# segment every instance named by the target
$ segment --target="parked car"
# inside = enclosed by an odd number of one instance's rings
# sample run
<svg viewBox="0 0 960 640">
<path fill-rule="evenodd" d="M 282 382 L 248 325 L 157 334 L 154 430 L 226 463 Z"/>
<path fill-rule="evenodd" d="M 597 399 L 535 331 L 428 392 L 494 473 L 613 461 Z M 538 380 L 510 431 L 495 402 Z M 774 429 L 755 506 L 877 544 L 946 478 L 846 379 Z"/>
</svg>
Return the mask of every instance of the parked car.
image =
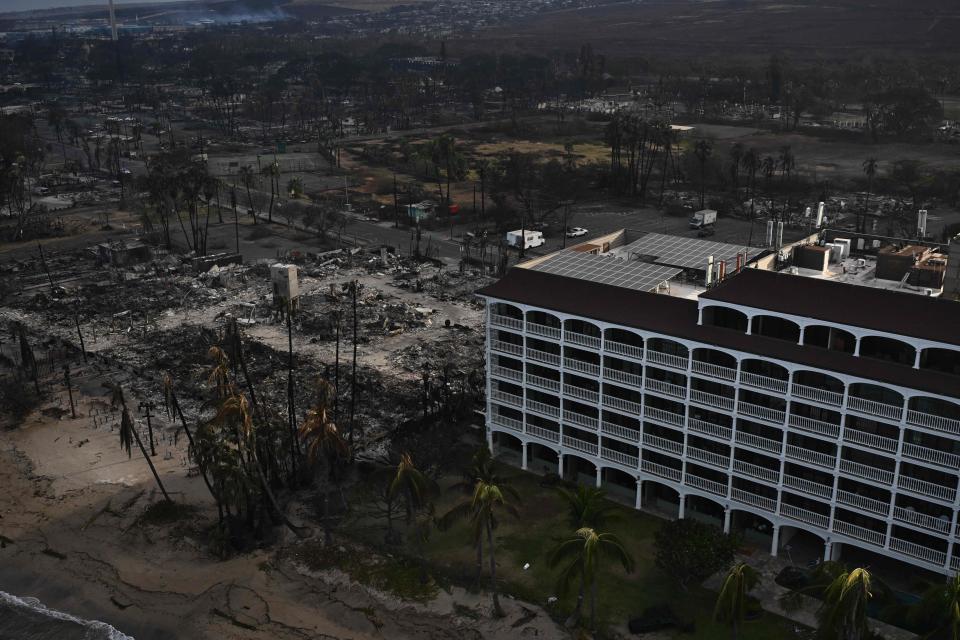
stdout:
<svg viewBox="0 0 960 640">
<path fill-rule="evenodd" d="M 572 238 L 584 236 L 588 233 L 587 229 L 579 227 L 576 227 L 567 229 L 566 235 L 568 238 Z"/>
</svg>

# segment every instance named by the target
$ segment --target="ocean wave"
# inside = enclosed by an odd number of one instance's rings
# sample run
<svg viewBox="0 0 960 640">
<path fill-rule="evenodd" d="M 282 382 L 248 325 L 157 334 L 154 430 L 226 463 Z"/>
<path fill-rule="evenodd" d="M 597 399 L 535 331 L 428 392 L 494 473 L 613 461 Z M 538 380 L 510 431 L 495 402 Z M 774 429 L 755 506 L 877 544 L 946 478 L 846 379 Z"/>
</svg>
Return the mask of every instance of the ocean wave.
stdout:
<svg viewBox="0 0 960 640">
<path fill-rule="evenodd" d="M 34 598 L 22 598 L 0 591 L 0 640 L 134 640 L 131 636 L 125 635 L 110 625 L 99 621 L 85 620 L 69 614 L 50 609 Z"/>
</svg>

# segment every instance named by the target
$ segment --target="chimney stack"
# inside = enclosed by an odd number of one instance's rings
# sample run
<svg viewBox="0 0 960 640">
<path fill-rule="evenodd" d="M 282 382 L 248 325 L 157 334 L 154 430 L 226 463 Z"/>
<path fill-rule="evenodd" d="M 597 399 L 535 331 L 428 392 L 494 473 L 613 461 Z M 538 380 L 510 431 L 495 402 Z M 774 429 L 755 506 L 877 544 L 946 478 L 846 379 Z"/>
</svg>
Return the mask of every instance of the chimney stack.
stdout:
<svg viewBox="0 0 960 640">
<path fill-rule="evenodd" d="M 708 288 L 712 285 L 713 281 L 714 257 L 713 255 L 709 255 L 707 260 L 707 264 L 706 273 L 705 283 Z"/>
<path fill-rule="evenodd" d="M 784 224 L 781 220 L 777 224 L 776 249 L 778 250 L 782 248 L 783 244 L 783 236 Z"/>
<path fill-rule="evenodd" d="M 818 204 L 816 224 L 815 227 L 820 228 L 823 224 L 825 213 L 825 202 L 819 202 Z"/>
<path fill-rule="evenodd" d="M 918 221 L 917 225 L 918 231 L 918 239 L 924 239 L 926 235 L 927 224 L 928 216 L 928 211 L 924 209 L 918 211 Z"/>
<path fill-rule="evenodd" d="M 773 220 L 767 220 L 766 239 L 766 243 L 765 243 L 767 247 L 772 247 L 774 238 L 773 234 L 774 230 L 774 224 Z"/>
</svg>

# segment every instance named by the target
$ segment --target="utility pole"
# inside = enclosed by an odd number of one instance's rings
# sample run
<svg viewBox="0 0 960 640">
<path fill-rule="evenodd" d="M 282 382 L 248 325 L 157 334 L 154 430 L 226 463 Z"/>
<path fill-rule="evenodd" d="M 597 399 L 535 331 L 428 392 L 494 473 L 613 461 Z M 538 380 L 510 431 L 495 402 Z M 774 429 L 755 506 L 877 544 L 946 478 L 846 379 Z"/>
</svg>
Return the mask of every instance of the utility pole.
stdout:
<svg viewBox="0 0 960 640">
<path fill-rule="evenodd" d="M 350 284 L 350 289 L 352 297 L 353 315 L 353 357 L 351 379 L 350 427 L 349 434 L 349 442 L 351 450 L 351 458 L 353 455 L 353 450 L 355 439 L 356 382 L 357 360 L 358 330 L 357 303 L 357 296 L 359 285 L 358 280 L 353 280 Z"/>
<path fill-rule="evenodd" d="M 73 419 L 76 419 L 76 415 L 74 402 L 72 392 L 72 388 L 70 374 L 69 365 L 65 364 L 64 363 L 63 368 L 65 383 L 68 393 L 71 411 L 71 415 Z"/>
<path fill-rule="evenodd" d="M 339 420 L 338 405 L 339 407 L 339 390 L 340 372 L 339 363 L 342 317 L 342 307 L 338 301 L 338 306 L 335 313 L 336 323 L 335 361 L 334 384 L 334 422 L 338 424 Z"/>
<path fill-rule="evenodd" d="M 394 211 L 395 223 L 394 228 L 399 228 L 399 208 L 398 199 L 397 178 L 395 170 L 393 176 L 393 189 L 394 207 Z"/>
<path fill-rule="evenodd" d="M 154 405 L 149 401 L 145 401 L 140 403 L 138 408 L 143 411 L 144 411 L 147 423 L 151 457 L 156 456 L 154 439 L 153 435 L 151 417 L 151 411 Z"/>
<path fill-rule="evenodd" d="M 289 299 L 286 303 L 286 315 L 288 338 L 288 418 L 291 441 L 291 468 L 293 477 L 296 478 L 297 474 L 297 467 L 296 462 L 299 451 L 298 441 L 296 435 L 296 425 L 294 383 L 294 376 L 293 372 L 294 366 L 293 357 L 292 334 L 292 319 L 293 304 Z"/>
</svg>

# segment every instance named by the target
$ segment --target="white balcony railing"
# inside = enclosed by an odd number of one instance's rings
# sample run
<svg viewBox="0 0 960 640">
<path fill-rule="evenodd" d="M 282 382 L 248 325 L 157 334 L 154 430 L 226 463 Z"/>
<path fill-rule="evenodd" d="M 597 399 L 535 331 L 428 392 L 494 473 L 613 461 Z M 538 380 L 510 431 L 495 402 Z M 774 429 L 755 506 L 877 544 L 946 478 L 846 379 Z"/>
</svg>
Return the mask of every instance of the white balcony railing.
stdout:
<svg viewBox="0 0 960 640">
<path fill-rule="evenodd" d="M 915 511 L 911 508 L 907 508 L 895 506 L 893 510 L 893 518 L 898 521 L 912 524 L 925 529 L 945 534 L 949 534 L 952 527 L 951 520 L 949 516 L 936 517 Z"/>
<path fill-rule="evenodd" d="M 887 517 L 890 509 L 890 503 L 859 495 L 855 493 L 843 490 L 837 490 L 837 502 L 845 505 L 854 507 Z"/>
<path fill-rule="evenodd" d="M 832 486 L 786 474 L 783 475 L 783 485 L 790 488 L 795 489 L 813 495 L 825 498 L 831 498 L 832 492 Z"/>
<path fill-rule="evenodd" d="M 729 411 L 733 410 L 734 400 L 732 397 L 727 397 L 695 389 L 691 389 L 690 394 L 691 401 L 697 402 L 709 406 Z"/>
<path fill-rule="evenodd" d="M 563 360 L 565 369 L 586 373 L 595 376 L 600 376 L 600 365 L 583 361 L 573 358 L 565 357 Z"/>
<path fill-rule="evenodd" d="M 665 438 L 646 433 L 643 433 L 643 445 L 647 447 L 674 454 L 681 455 L 683 451 L 684 446 L 682 442 L 678 442 Z"/>
<path fill-rule="evenodd" d="M 519 356 L 523 354 L 523 349 L 522 345 L 507 342 L 499 340 L 490 340 L 491 349 L 500 352 Z"/>
<path fill-rule="evenodd" d="M 736 443 L 779 454 L 781 452 L 782 446 L 782 441 L 770 439 L 746 432 L 738 431 L 735 436 Z"/>
<path fill-rule="evenodd" d="M 791 387 L 791 394 L 797 397 L 806 399 L 833 406 L 841 406 L 843 402 L 843 395 L 844 394 L 820 388 L 794 383 Z"/>
<path fill-rule="evenodd" d="M 631 469 L 636 469 L 639 464 L 639 460 L 638 456 L 632 455 L 612 449 L 604 447 L 601 451 L 602 458 L 616 463 Z"/>
<path fill-rule="evenodd" d="M 738 412 L 744 415 L 760 418 L 779 425 L 783 424 L 785 417 L 785 411 L 770 408 L 742 401 L 739 401 L 737 407 Z"/>
<path fill-rule="evenodd" d="M 739 502 L 755 506 L 763 509 L 772 513 L 776 511 L 776 499 L 761 496 L 745 490 L 737 488 L 733 488 L 731 492 L 731 498 Z"/>
<path fill-rule="evenodd" d="M 491 374 L 505 380 L 518 381 L 522 380 L 523 374 L 522 370 L 513 369 L 497 365 L 491 367 Z"/>
<path fill-rule="evenodd" d="M 603 378 L 606 380 L 638 388 L 642 388 L 643 384 L 643 380 L 641 375 L 626 372 L 605 367 L 603 371 Z"/>
<path fill-rule="evenodd" d="M 902 456 L 913 459 L 936 464 L 954 469 L 960 468 L 960 456 L 948 452 L 909 443 L 904 443 L 902 449 Z"/>
<path fill-rule="evenodd" d="M 839 425 L 834 424 L 811 418 L 790 414 L 789 419 L 789 426 L 806 431 L 834 438 L 839 436 L 840 429 Z"/>
<path fill-rule="evenodd" d="M 840 462 L 840 470 L 851 475 L 876 481 L 885 484 L 893 484 L 894 472 L 856 462 L 842 459 Z"/>
<path fill-rule="evenodd" d="M 649 378 L 645 378 L 644 387 L 647 391 L 652 391 L 676 398 L 684 398 L 686 395 L 686 388 L 682 386 L 670 383 L 660 380 Z"/>
<path fill-rule="evenodd" d="M 653 350 L 648 348 L 645 352 L 645 358 L 648 362 L 677 369 L 686 370 L 688 362 L 688 358 Z"/>
<path fill-rule="evenodd" d="M 599 349 L 600 347 L 601 341 L 599 337 L 589 335 L 567 330 L 568 331 L 564 331 L 564 340 L 569 343 L 594 349 Z"/>
<path fill-rule="evenodd" d="M 604 341 L 604 350 L 607 352 L 627 357 L 639 361 L 643 361 L 643 347 L 609 340 Z"/>
<path fill-rule="evenodd" d="M 939 567 L 945 566 L 946 560 L 946 553 L 911 542 L 892 537 L 889 542 L 890 549 L 928 562 Z"/>
<path fill-rule="evenodd" d="M 744 371 L 740 371 L 740 381 L 741 385 L 772 391 L 782 394 L 786 394 L 788 389 L 789 381 L 761 375 Z"/>
<path fill-rule="evenodd" d="M 531 435 L 537 438 L 555 443 L 559 442 L 560 437 L 559 433 L 545 428 L 533 425 L 527 425 L 526 432 L 527 435 Z"/>
<path fill-rule="evenodd" d="M 727 496 L 727 486 L 726 484 L 700 477 L 701 476 L 692 475 L 688 472 L 684 479 L 684 484 L 688 486 L 698 488 L 713 494 L 720 496 Z"/>
<path fill-rule="evenodd" d="M 526 354 L 528 359 L 559 367 L 560 361 L 560 356 L 561 355 L 531 348 L 526 348 Z"/>
<path fill-rule="evenodd" d="M 570 384 L 563 384 L 563 391 L 564 395 L 589 402 L 595 403 L 599 403 L 599 392 L 587 389 L 586 389 Z"/>
<path fill-rule="evenodd" d="M 510 429 L 519 432 L 523 432 L 523 421 L 496 414 L 491 414 L 491 422 L 495 425 Z"/>
<path fill-rule="evenodd" d="M 640 442 L 641 438 L 641 432 L 637 430 L 613 423 L 604 421 L 601 425 L 601 429 L 603 433 L 615 436 L 636 443 Z"/>
<path fill-rule="evenodd" d="M 879 546 L 883 547 L 886 534 L 884 533 L 835 519 L 833 525 L 833 530 L 838 533 Z"/>
<path fill-rule="evenodd" d="M 954 502 L 956 495 L 956 488 L 947 487 L 937 484 L 903 475 L 900 475 L 898 479 L 898 487 L 902 489 L 926 496 L 935 498 L 949 502 Z"/>
<path fill-rule="evenodd" d="M 641 467 L 642 471 L 677 482 L 679 482 L 682 474 L 680 469 L 677 469 L 646 460 L 641 461 Z"/>
<path fill-rule="evenodd" d="M 491 399 L 498 402 L 516 407 L 523 407 L 523 398 L 520 396 L 496 389 L 491 390 Z"/>
<path fill-rule="evenodd" d="M 640 403 L 623 399 L 608 395 L 603 395 L 602 400 L 602 404 L 606 407 L 611 407 L 630 414 L 632 415 L 639 416 L 644 409 Z"/>
<path fill-rule="evenodd" d="M 849 396 L 847 400 L 847 408 L 862 413 L 894 420 L 900 420 L 902 413 L 903 407 L 899 405 L 894 405 L 867 399 L 854 396 Z"/>
<path fill-rule="evenodd" d="M 562 439 L 562 444 L 567 447 L 595 456 L 597 456 L 598 450 L 598 444 L 587 442 L 571 436 L 564 435 Z"/>
<path fill-rule="evenodd" d="M 684 422 L 684 416 L 676 413 L 653 407 L 648 406 L 644 408 L 644 417 L 653 420 L 676 426 L 682 426 Z"/>
<path fill-rule="evenodd" d="M 742 474 L 769 482 L 775 484 L 778 482 L 780 474 L 779 471 L 757 465 L 740 460 L 733 460 L 733 470 Z"/>
<path fill-rule="evenodd" d="M 729 465 L 730 459 L 729 455 L 720 454 L 688 445 L 686 452 L 688 458 L 717 467 L 723 470 L 727 469 Z"/>
<path fill-rule="evenodd" d="M 802 522 L 824 529 L 829 529 L 829 516 L 825 515 L 789 504 L 781 503 L 780 508 L 780 514 L 785 517 Z"/>
<path fill-rule="evenodd" d="M 689 418 L 688 423 L 688 428 L 693 431 L 712 436 L 725 440 L 730 440 L 732 433 L 731 428 L 719 425 L 706 421 L 694 418 Z M 647 408 L 648 414 L 651 408 Z"/>
<path fill-rule="evenodd" d="M 960 435 L 960 419 L 948 418 L 914 410 L 907 410 L 906 423 L 916 426 L 920 426 L 956 435 Z"/>
<path fill-rule="evenodd" d="M 563 415 L 564 421 L 593 430 L 597 430 L 599 426 L 599 420 L 594 417 L 584 415 L 577 412 L 566 410 L 564 410 Z"/>
<path fill-rule="evenodd" d="M 560 328 L 531 322 L 528 321 L 526 326 L 528 334 L 536 335 L 553 339 L 559 340 L 561 336 L 561 332 Z"/>
<path fill-rule="evenodd" d="M 896 452 L 898 441 L 894 439 L 850 428 L 844 429 L 844 440 L 864 445 L 873 448 L 890 452 Z"/>
<path fill-rule="evenodd" d="M 735 381 L 737 372 L 736 369 L 710 363 L 697 360 L 691 361 L 691 371 L 697 374 L 731 382 Z"/>
<path fill-rule="evenodd" d="M 526 403 L 527 410 L 536 413 L 550 417 L 558 418 L 560 415 L 560 408 L 557 406 L 529 399 L 528 399 Z"/>
<path fill-rule="evenodd" d="M 836 459 L 835 455 L 825 453 L 794 445 L 787 445 L 786 456 L 791 459 L 805 461 L 829 469 L 833 469 L 835 465 Z"/>
<path fill-rule="evenodd" d="M 503 315 L 491 314 L 490 317 L 490 324 L 501 327 L 522 331 L 524 326 L 524 320 Z"/>
<path fill-rule="evenodd" d="M 547 378 L 528 373 L 526 376 L 526 381 L 529 386 L 537 387 L 543 389 L 556 392 L 559 392 L 561 384 L 559 380 Z"/>
</svg>

